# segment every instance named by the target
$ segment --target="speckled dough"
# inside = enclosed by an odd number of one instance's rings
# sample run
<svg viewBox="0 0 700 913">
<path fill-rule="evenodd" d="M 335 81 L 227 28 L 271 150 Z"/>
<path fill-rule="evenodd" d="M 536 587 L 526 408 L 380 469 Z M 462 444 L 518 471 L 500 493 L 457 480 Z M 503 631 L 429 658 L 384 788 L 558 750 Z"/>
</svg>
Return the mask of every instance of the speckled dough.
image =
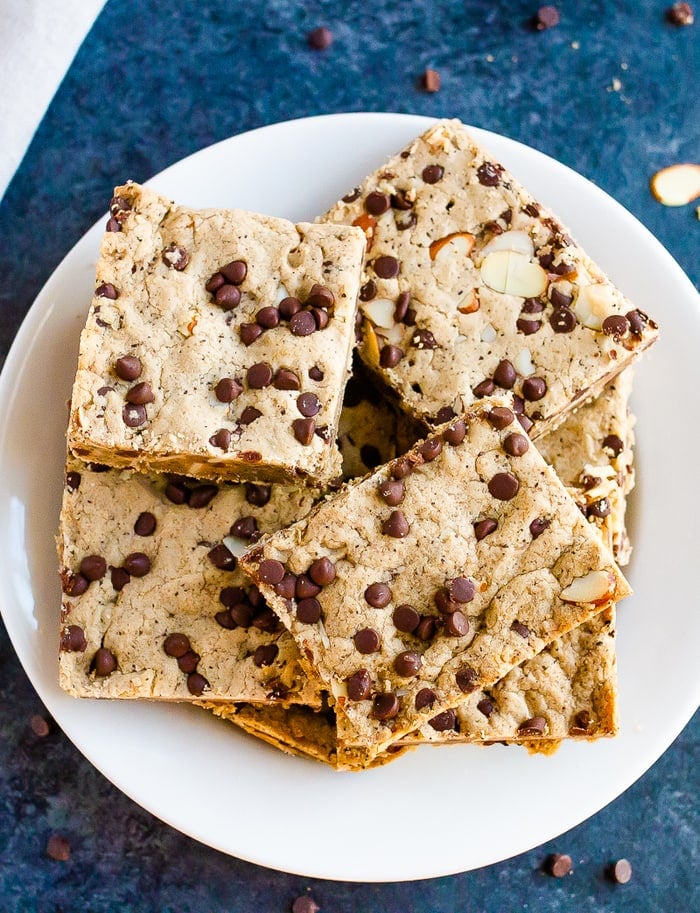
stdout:
<svg viewBox="0 0 700 913">
<path fill-rule="evenodd" d="M 242 559 L 244 569 L 251 574 L 299 644 L 306 670 L 331 690 L 339 713 L 345 713 L 355 733 L 355 744 L 366 746 L 371 756 L 442 711 L 460 704 L 468 694 L 491 686 L 516 665 L 540 652 L 546 645 L 630 592 L 611 555 L 533 445 L 521 456 L 507 456 L 502 444 L 511 433 L 522 430 L 513 417 L 507 427 L 497 431 L 489 421 L 493 400 L 468 413 L 468 434 L 457 447 L 445 442 L 435 459 L 426 462 L 422 444 L 408 454 L 413 469 L 404 480 L 404 496 L 400 506 L 410 528 L 402 539 L 383 534 L 382 527 L 392 512 L 379 495 L 378 488 L 398 467 L 394 463 L 324 501 L 303 520 L 267 538 Z M 280 561 L 291 574 L 307 573 L 312 561 L 326 556 L 335 564 L 336 576 L 317 596 L 323 615 L 320 623 L 306 624 L 297 619 L 298 601 L 285 599 L 259 577 L 262 560 Z M 474 599 L 458 606 L 470 624 L 464 636 L 447 636 L 433 599 L 453 578 L 464 576 L 475 582 Z M 363 668 L 369 673 L 372 697 L 390 692 L 399 698 L 399 710 L 389 723 L 375 719 L 372 700 L 348 700 L 345 680 Z M 395 607 L 407 603 L 438 620 L 438 633 L 428 642 L 398 631 L 392 618 Z M 507 471 L 517 478 L 520 488 L 511 500 L 497 499 L 489 490 L 496 476 Z M 561 597 L 564 588 L 596 571 L 595 598 Z M 397 655 L 408 650 L 421 655 L 421 669 L 413 676 L 399 675 L 393 666 Z M 383 582 L 390 588 L 390 601 L 383 607 L 370 607 L 364 595 L 368 585 Z M 379 643 L 376 653 L 359 653 L 353 637 L 366 627 L 376 631 Z M 478 541 L 472 524 L 487 518 L 495 519 L 497 530 Z M 431 706 L 416 711 L 414 703 L 418 691 L 429 686 L 436 696 Z M 530 523 L 541 518 L 548 522 L 536 538 L 531 534 Z M 513 629 L 516 622 L 527 627 L 526 637 Z"/>
<path fill-rule="evenodd" d="M 104 233 L 97 269 L 96 291 L 81 339 L 78 369 L 73 391 L 68 444 L 77 456 L 114 466 L 177 472 L 196 477 L 325 483 L 340 473 L 340 460 L 335 443 L 342 393 L 348 376 L 364 237 L 357 228 L 301 224 L 236 210 L 189 210 L 137 184 L 127 184 L 114 192 L 129 208 L 110 221 L 121 229 Z M 242 324 L 255 323 L 257 311 L 292 295 L 306 302 L 315 283 L 330 289 L 334 298 L 327 327 L 304 336 L 294 335 L 285 320 L 246 346 L 238 335 Z M 217 271 L 234 260 L 245 261 L 248 273 L 238 287 L 242 298 L 235 309 L 223 310 L 204 286 Z M 282 368 L 297 374 L 299 389 L 277 389 L 274 382 L 260 389 L 248 382 L 247 369 L 256 364 L 267 364 L 275 376 Z M 138 382 L 150 385 L 154 401 L 142 404 L 146 420 L 134 428 L 124 422 L 125 396 Z M 312 418 L 318 432 L 305 444 L 296 438 L 292 423 L 303 418 L 296 399 L 305 392 L 318 398 L 318 411 Z M 139 358 L 143 371 L 133 382 L 120 379 L 115 372 L 116 360 L 126 355 Z M 239 381 L 242 391 L 234 401 L 220 403 L 214 388 L 223 377 Z M 231 436 L 227 447 L 210 441 L 222 429 Z M 250 407 L 262 413 L 252 421 L 243 412 Z"/>
<path fill-rule="evenodd" d="M 553 427 L 574 404 L 594 395 L 657 338 L 656 324 L 634 308 L 572 239 L 556 217 L 535 200 L 486 151 L 476 145 L 459 121 L 440 121 L 366 179 L 322 218 L 328 222 L 360 225 L 368 236 L 360 309 L 364 316 L 360 356 L 407 412 L 431 425 L 469 408 L 479 384 L 506 388 L 524 399 L 524 411 L 535 426 L 529 431 L 533 439 Z M 550 320 L 558 307 L 570 332 L 555 332 Z M 504 360 L 511 364 L 499 378 L 498 368 Z M 545 392 L 532 388 L 544 380 Z M 400 296 L 408 294 L 410 301 L 400 304 Z M 602 319 L 612 320 L 602 332 Z M 632 326 L 622 315 L 632 314 Z"/>
<path fill-rule="evenodd" d="M 153 474 L 141 475 L 121 470 L 95 471 L 70 457 L 62 510 L 58 545 L 64 590 L 69 589 L 86 555 L 102 555 L 108 567 L 104 578 L 91 582 L 84 593 L 73 597 L 64 592 L 61 617 L 60 685 L 73 696 L 88 697 L 194 700 L 198 695 L 189 691 L 187 674 L 179 669 L 178 660 L 164 652 L 165 638 L 172 633 L 185 634 L 199 657 L 195 670 L 207 680 L 206 699 L 318 703 L 318 690 L 306 679 L 299 665 L 297 647 L 282 625 L 266 632 L 255 627 L 224 629 L 214 617 L 225 608 L 219 597 L 224 588 L 250 585 L 240 570 L 219 570 L 207 556 L 225 538 L 232 551 L 243 550 L 247 543 L 228 534 L 233 523 L 243 516 L 254 517 L 261 531 L 271 531 L 308 512 L 314 500 L 307 490 L 273 484 L 268 503 L 258 508 L 247 501 L 245 485 L 223 484 L 209 505 L 199 508 L 173 504 L 164 494 L 167 479 Z M 122 568 L 128 555 L 143 553 L 150 559 L 150 571 L 141 577 L 133 576 L 119 592 L 113 586 L 111 568 Z M 106 676 L 95 674 L 95 656 L 100 647 L 109 650 L 116 659 L 116 669 Z M 150 512 L 156 520 L 155 532 L 149 536 L 136 535 L 133 526 L 141 513 Z M 263 645 L 278 648 L 273 663 L 259 667 L 255 662 L 255 650 Z M 83 631 L 84 649 L 64 649 L 74 626 Z"/>
</svg>

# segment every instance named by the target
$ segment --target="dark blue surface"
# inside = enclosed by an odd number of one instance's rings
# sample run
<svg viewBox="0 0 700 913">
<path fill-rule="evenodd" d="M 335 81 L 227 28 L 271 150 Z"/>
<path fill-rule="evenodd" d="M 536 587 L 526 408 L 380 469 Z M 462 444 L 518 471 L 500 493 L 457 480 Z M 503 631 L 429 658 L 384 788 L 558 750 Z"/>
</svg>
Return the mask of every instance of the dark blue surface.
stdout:
<svg viewBox="0 0 700 913">
<path fill-rule="evenodd" d="M 229 135 L 291 117 L 350 110 L 385 110 L 453 117 L 519 139 L 563 161 L 604 188 L 646 224 L 697 283 L 699 227 L 693 206 L 667 210 L 650 197 L 647 182 L 656 169 L 673 162 L 699 160 L 700 118 L 698 25 L 679 30 L 663 22 L 664 2 L 562 3 L 560 26 L 538 34 L 525 27 L 537 2 L 333 2 L 329 3 L 109 0 L 58 92 L 0 208 L 0 356 L 5 355 L 23 315 L 57 263 L 105 209 L 113 186 L 128 177 L 143 180 L 185 155 Z M 552 844 L 479 872 L 413 884 L 363 886 L 310 881 L 264 870 L 209 850 L 163 825 L 118 792 L 57 731 L 41 739 L 30 729 L 30 717 L 42 709 L 2 630 L 0 636 L 0 908 L 3 913 L 103 913 L 203 913 L 285 911 L 308 886 L 325 913 L 458 913 L 462 911 L 690 911 L 700 909 L 699 715 L 653 769 L 611 806 Z M 380 809 L 367 829 L 379 852 L 385 840 L 440 840 L 439 834 L 406 836 L 401 822 L 382 821 Z M 572 854 L 576 872 L 560 881 L 540 873 L 541 864 L 551 850 Z M 629 885 L 612 885 L 602 877 L 606 863 L 625 855 L 635 869 Z M 321 23 L 330 26 L 336 38 L 330 50 L 315 53 L 306 47 L 305 33 Z M 72 846 L 71 860 L 59 863 L 45 856 L 47 838 L 64 832 Z M 433 96 L 420 91 L 418 79 L 427 65 L 440 71 L 443 89 Z M 406 803 L 449 798 L 448 785 L 429 784 Z M 260 795 L 261 814 L 296 840 L 294 822 L 279 820 Z M 245 789 L 245 780 L 234 776 L 224 789 Z M 533 816 L 548 796 L 533 796 Z M 331 838 L 342 855 L 343 835 Z"/>
</svg>

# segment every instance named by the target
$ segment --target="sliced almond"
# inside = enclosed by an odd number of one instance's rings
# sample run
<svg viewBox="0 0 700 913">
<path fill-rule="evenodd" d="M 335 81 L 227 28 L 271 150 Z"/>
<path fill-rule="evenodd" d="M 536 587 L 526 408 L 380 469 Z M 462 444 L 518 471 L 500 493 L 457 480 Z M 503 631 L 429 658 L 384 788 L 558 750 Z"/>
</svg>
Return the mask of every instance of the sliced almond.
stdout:
<svg viewBox="0 0 700 913">
<path fill-rule="evenodd" d="M 518 374 L 523 377 L 528 377 L 535 373 L 535 367 L 532 360 L 532 355 L 529 349 L 524 348 L 517 354 L 513 360 L 513 366 Z"/>
<path fill-rule="evenodd" d="M 615 577 L 608 571 L 600 570 L 590 572 L 584 576 L 575 578 L 561 593 L 561 599 L 566 602 L 600 604 L 613 598 L 615 593 Z"/>
<path fill-rule="evenodd" d="M 464 232 L 460 232 L 451 234 L 432 242 L 429 249 L 430 260 L 440 262 L 448 262 L 453 258 L 462 258 L 468 256 L 471 252 L 474 246 L 475 238 L 472 234 Z"/>
<path fill-rule="evenodd" d="M 683 163 L 670 166 L 659 171 L 652 177 L 650 184 L 653 195 L 662 204 L 675 207 L 685 205 L 700 197 L 700 164 Z"/>
<path fill-rule="evenodd" d="M 280 282 L 275 298 L 275 306 L 279 305 L 280 302 L 286 298 L 289 297 L 289 293 L 285 286 Z"/>
<path fill-rule="evenodd" d="M 387 329 L 383 328 L 377 330 L 377 336 L 389 344 L 400 346 L 404 338 L 405 328 L 403 324 L 396 324 L 392 327 Z"/>
<path fill-rule="evenodd" d="M 495 329 L 489 322 L 483 329 L 480 336 L 481 340 L 486 343 L 492 343 L 497 338 L 497 334 Z"/>
<path fill-rule="evenodd" d="M 492 252 L 499 250 L 509 250 L 521 253 L 530 260 L 534 255 L 534 245 L 529 235 L 524 232 L 517 230 L 509 230 L 491 239 L 484 247 L 481 253 L 485 256 Z"/>
<path fill-rule="evenodd" d="M 472 288 L 467 294 L 463 302 L 458 306 L 457 310 L 463 314 L 470 314 L 479 310 L 480 306 L 480 302 L 477 290 Z"/>
<path fill-rule="evenodd" d="M 364 316 L 368 318 L 376 326 L 388 329 L 392 328 L 395 324 L 394 316 L 395 306 L 394 302 L 385 298 L 376 298 L 361 304 L 360 308 Z"/>
<path fill-rule="evenodd" d="M 506 250 L 496 250 L 485 257 L 480 267 L 481 278 L 488 287 L 500 293 L 509 294 L 525 298 L 540 296 L 545 290 L 547 286 L 547 275 L 539 264 L 530 260 L 522 254 L 514 251 Z"/>
<path fill-rule="evenodd" d="M 616 307 L 612 290 L 608 285 L 594 284 L 581 287 L 573 309 L 579 322 L 590 329 L 600 331 L 605 318 L 618 312 Z"/>
<path fill-rule="evenodd" d="M 363 322 L 363 333 L 365 352 L 366 356 L 371 363 L 379 363 L 380 354 L 378 341 L 371 322 L 366 318 Z"/>
</svg>

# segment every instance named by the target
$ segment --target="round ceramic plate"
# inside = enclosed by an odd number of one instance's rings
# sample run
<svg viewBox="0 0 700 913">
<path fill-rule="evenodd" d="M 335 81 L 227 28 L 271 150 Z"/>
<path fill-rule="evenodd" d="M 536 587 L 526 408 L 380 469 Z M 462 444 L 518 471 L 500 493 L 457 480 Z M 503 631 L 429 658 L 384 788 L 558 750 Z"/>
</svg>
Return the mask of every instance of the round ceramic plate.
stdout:
<svg viewBox="0 0 700 913">
<path fill-rule="evenodd" d="M 158 703 L 75 700 L 57 688 L 56 658 L 60 598 L 54 543 L 63 478 L 65 410 L 75 368 L 79 334 L 90 302 L 103 219 L 69 253 L 41 292 L 18 334 L 0 380 L 0 514 L 4 519 L 0 541 L 0 602 L 11 639 L 27 673 L 51 713 L 82 753 L 128 796 L 173 827 L 216 849 L 263 865 L 308 876 L 361 881 L 410 880 L 459 872 L 499 861 L 551 839 L 590 816 L 630 786 L 669 746 L 697 707 L 699 691 L 700 491 L 694 480 L 700 433 L 694 410 L 700 342 L 700 310 L 693 287 L 666 251 L 629 213 L 584 178 L 538 152 L 499 136 L 475 129 L 474 134 L 542 201 L 558 212 L 573 234 L 635 303 L 661 323 L 662 340 L 637 368 L 633 406 L 638 416 L 638 486 L 632 503 L 631 534 L 635 549 L 628 575 L 636 592 L 619 612 L 620 737 L 591 744 L 565 744 L 554 757 L 531 756 L 519 748 L 461 746 L 412 752 L 386 767 L 358 774 L 339 774 L 319 764 L 283 755 L 196 708 Z M 154 188 L 191 207 L 236 206 L 300 220 L 314 218 L 430 123 L 426 118 L 388 114 L 349 114 L 312 118 L 270 126 L 214 145 L 170 167 L 151 182 Z M 409 815 L 411 834 L 396 825 Z M 432 784 L 418 800 L 418 783 Z"/>
</svg>

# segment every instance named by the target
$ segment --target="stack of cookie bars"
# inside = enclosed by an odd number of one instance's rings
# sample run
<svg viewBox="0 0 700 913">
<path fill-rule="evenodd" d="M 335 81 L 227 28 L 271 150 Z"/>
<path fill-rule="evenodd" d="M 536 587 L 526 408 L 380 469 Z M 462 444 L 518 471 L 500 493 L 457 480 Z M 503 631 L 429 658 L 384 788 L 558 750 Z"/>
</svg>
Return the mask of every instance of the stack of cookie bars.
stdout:
<svg viewBox="0 0 700 913">
<path fill-rule="evenodd" d="M 550 213 L 474 142 L 459 121 L 441 121 L 384 164 L 313 225 L 231 210 L 188 210 L 135 183 L 116 189 L 99 259 L 93 302 L 82 334 L 68 430 L 69 451 L 58 542 L 63 590 L 59 668 L 61 686 L 74 696 L 192 701 L 276 746 L 350 771 L 377 766 L 420 744 L 516 742 L 549 752 L 563 739 L 607 736 L 616 733 L 615 604 L 631 592 L 618 567 L 629 559 L 624 503 L 634 483 L 630 366 L 657 337 L 657 325 L 625 299 Z"/>
</svg>

